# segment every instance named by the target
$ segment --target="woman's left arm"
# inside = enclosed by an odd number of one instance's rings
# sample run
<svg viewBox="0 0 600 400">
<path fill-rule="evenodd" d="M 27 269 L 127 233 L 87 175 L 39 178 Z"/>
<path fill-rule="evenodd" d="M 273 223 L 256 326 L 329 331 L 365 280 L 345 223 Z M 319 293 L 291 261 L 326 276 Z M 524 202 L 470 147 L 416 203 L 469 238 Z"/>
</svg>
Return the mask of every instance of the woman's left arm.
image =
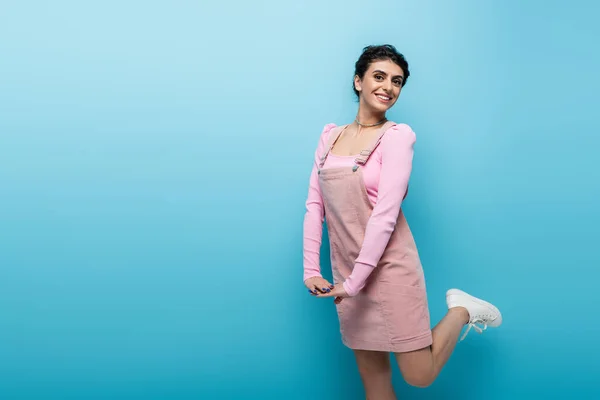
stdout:
<svg viewBox="0 0 600 400">
<path fill-rule="evenodd" d="M 392 233 L 396 225 L 402 202 L 406 193 L 411 173 L 416 136 L 410 126 L 405 124 L 392 126 L 389 132 L 385 133 L 380 144 L 382 158 L 377 201 L 367 225 L 361 250 L 356 260 L 353 271 L 343 284 L 343 288 L 349 296 L 356 296 L 365 285 L 367 279 L 379 262 L 387 246 Z"/>
</svg>

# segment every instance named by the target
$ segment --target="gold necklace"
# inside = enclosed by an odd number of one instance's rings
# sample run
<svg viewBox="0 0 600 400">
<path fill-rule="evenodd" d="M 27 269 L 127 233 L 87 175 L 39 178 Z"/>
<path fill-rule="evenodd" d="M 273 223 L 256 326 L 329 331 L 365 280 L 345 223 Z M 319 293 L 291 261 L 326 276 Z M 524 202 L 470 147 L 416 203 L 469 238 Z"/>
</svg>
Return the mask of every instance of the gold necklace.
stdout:
<svg viewBox="0 0 600 400">
<path fill-rule="evenodd" d="M 357 120 L 359 119 L 357 118 L 355 118 L 355 122 L 360 126 L 365 127 L 372 127 L 380 125 L 387 121 L 387 118 L 384 117 L 382 120 L 376 123 L 372 124 L 363 124 Z"/>
</svg>

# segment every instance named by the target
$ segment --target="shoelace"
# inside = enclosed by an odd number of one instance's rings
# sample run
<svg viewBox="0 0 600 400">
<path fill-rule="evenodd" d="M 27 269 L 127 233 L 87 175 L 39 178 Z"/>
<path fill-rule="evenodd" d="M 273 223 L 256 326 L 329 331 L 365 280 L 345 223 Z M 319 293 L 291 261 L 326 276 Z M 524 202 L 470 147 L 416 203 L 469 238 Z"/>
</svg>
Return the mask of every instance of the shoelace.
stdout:
<svg viewBox="0 0 600 400">
<path fill-rule="evenodd" d="M 492 321 L 494 319 L 490 317 L 488 318 L 475 318 L 470 321 L 467 325 L 468 325 L 468 327 L 460 339 L 460 341 L 464 340 L 468 333 L 471 329 L 472 328 L 477 332 L 480 334 L 485 330 L 486 330 L 488 326 L 487 325 L 488 321 Z M 478 323 L 483 325 L 483 327 L 480 327 L 476 325 Z"/>
</svg>

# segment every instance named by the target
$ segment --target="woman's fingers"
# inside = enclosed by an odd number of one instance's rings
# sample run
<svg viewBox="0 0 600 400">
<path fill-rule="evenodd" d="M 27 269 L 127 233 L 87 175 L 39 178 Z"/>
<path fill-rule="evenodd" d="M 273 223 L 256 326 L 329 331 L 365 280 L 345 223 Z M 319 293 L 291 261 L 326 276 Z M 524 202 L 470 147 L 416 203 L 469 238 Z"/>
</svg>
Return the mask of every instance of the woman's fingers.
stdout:
<svg viewBox="0 0 600 400">
<path fill-rule="evenodd" d="M 326 280 L 322 278 L 313 278 L 307 282 L 308 291 L 313 295 L 328 293 L 335 287 L 331 284 Z"/>
</svg>

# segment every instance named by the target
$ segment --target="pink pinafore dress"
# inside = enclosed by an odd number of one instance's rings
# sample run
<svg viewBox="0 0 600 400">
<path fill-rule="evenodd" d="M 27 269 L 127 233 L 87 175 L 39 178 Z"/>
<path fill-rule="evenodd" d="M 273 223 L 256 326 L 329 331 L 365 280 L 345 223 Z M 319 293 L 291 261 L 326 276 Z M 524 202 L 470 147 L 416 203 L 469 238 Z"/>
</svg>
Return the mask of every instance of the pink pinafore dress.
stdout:
<svg viewBox="0 0 600 400">
<path fill-rule="evenodd" d="M 430 320 L 424 275 L 416 245 L 402 210 L 400 210 L 395 229 L 377 266 L 369 277 L 365 287 L 354 297 L 346 298 L 336 306 L 339 320 L 342 342 L 351 349 L 393 352 L 408 352 L 429 346 L 432 342 Z M 363 151 L 356 157 L 354 166 L 322 169 L 327 157 L 344 128 L 339 126 L 331 132 L 330 141 L 320 161 L 319 182 L 324 203 L 325 217 L 331 250 L 331 262 L 334 284 L 340 286 L 350 274 L 361 249 L 367 224 L 373 209 L 362 176 L 361 166 L 366 164 L 385 133 L 394 123 L 386 122 L 371 147 Z"/>
</svg>

